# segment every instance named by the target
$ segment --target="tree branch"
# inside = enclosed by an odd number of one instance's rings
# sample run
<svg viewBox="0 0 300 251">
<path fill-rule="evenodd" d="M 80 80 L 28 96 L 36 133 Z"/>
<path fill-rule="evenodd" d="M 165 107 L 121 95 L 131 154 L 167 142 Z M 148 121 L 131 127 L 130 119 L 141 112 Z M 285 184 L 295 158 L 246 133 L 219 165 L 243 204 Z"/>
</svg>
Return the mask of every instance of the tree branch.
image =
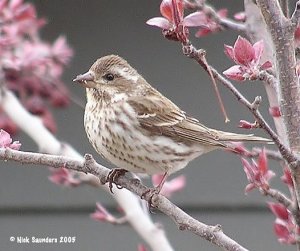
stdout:
<svg viewBox="0 0 300 251">
<path fill-rule="evenodd" d="M 237 22 L 229 18 L 221 17 L 219 15 L 215 9 L 210 5 L 207 4 L 200 1 L 191 2 L 187 0 L 183 1 L 186 3 L 187 8 L 194 9 L 198 9 L 196 10 L 202 11 L 209 17 L 211 18 L 224 29 L 229 29 L 234 30 L 240 32 L 244 32 L 246 31 L 246 27 L 243 23 Z"/>
<path fill-rule="evenodd" d="M 264 40 L 264 51 L 260 62 L 264 62 L 268 61 L 273 62 L 275 61 L 274 52 L 274 48 L 273 44 L 272 39 L 268 30 L 265 22 L 261 14 L 260 10 L 255 3 L 251 0 L 244 0 L 245 11 L 247 16 L 246 23 L 247 28 L 245 33 L 246 33 L 252 43 L 254 43 L 260 40 Z M 263 74 L 259 77 L 265 84 L 265 88 L 267 95 L 270 107 L 278 107 L 280 106 L 277 93 L 277 90 L 279 83 L 275 69 L 274 70 L 274 78 L 270 78 L 267 74 Z M 283 120 L 282 116 L 278 117 L 273 117 L 274 122 L 278 136 L 285 145 L 287 145 L 288 139 L 285 126 Z"/>
<path fill-rule="evenodd" d="M 278 190 L 269 188 L 270 189 L 260 189 L 260 191 L 263 195 L 268 196 L 274 199 L 278 202 L 284 205 L 286 208 L 291 210 L 293 205 L 292 201 L 284 194 L 279 191 Z"/>
<path fill-rule="evenodd" d="M 300 116 L 300 87 L 298 83 L 298 78 L 295 68 L 296 64 L 294 42 L 294 33 L 296 26 L 293 22 L 285 17 L 277 1 L 256 0 L 261 11 L 268 28 L 270 31 L 274 46 L 275 46 L 275 56 L 278 73 L 279 82 L 278 91 L 279 99 L 281 102 L 281 111 L 287 131 L 290 146 L 293 151 L 300 152 L 300 136 L 299 132 Z M 292 18 L 296 21 L 298 18 L 298 12 L 297 7 Z"/>
<path fill-rule="evenodd" d="M 292 15 L 291 20 L 293 24 L 293 25 L 297 26 L 299 24 L 300 14 L 300 1 L 297 1 L 295 9 Z"/>
<path fill-rule="evenodd" d="M 258 5 L 264 18 L 266 24 L 271 34 L 272 40 L 275 50 L 276 69 L 278 73 L 279 84 L 278 88 L 278 100 L 280 100 L 280 108 L 284 122 L 288 139 L 289 147 L 299 155 L 300 151 L 300 135 L 299 131 L 300 119 L 300 87 L 298 77 L 296 70 L 296 64 L 294 40 L 294 36 L 295 30 L 298 24 L 300 14 L 300 2 L 298 1 L 294 12 L 291 19 L 285 17 L 279 5 L 278 1 L 264 0 L 257 0 Z M 290 167 L 295 190 L 295 209 L 293 214 L 299 228 L 300 221 L 299 219 L 300 193 L 300 164 L 298 160 L 294 162 L 288 162 Z M 299 251 L 300 249 L 300 240 L 297 240 L 297 245 Z"/>
<path fill-rule="evenodd" d="M 211 66 L 205 63 L 202 58 L 204 53 L 198 53 L 198 50 L 191 44 L 183 45 L 183 50 L 185 55 L 197 61 L 201 67 L 203 67 L 205 71 L 209 72 L 208 67 L 212 73 L 214 78 L 220 81 L 224 86 L 230 90 L 240 103 L 241 103 L 251 111 L 260 127 L 265 130 L 272 139 L 277 146 L 284 159 L 290 164 L 294 166 L 300 164 L 300 160 L 294 155 L 288 147 L 283 144 L 277 134 L 276 134 L 265 120 L 257 108 L 257 106 L 247 100 L 234 86 L 229 80 L 224 77 L 215 69 Z"/>
<path fill-rule="evenodd" d="M 146 201 L 152 200 L 152 205 L 172 219 L 178 226 L 180 230 L 187 230 L 211 242 L 224 250 L 233 251 L 248 251 L 246 249 L 226 235 L 223 232 L 220 226 L 209 226 L 196 220 L 168 200 L 168 199 L 161 195 L 155 195 L 151 198 L 150 194 L 146 192 L 150 189 L 143 185 L 136 179 L 129 179 L 124 176 L 122 176 L 117 179 L 116 183 L 121 186 L 140 196 L 144 195 Z M 16 161 L 20 163 L 27 164 L 43 165 L 58 168 L 63 167 L 69 169 L 94 175 L 104 182 L 110 170 L 99 164 L 88 154 L 85 155 L 84 160 L 79 160 L 74 158 L 63 156 L 28 152 L 18 151 L 7 148 L 0 148 L 0 159 L 7 161 Z M 120 190 L 115 188 L 112 192 L 116 193 Z M 134 217 L 138 217 L 136 214 Z"/>
</svg>

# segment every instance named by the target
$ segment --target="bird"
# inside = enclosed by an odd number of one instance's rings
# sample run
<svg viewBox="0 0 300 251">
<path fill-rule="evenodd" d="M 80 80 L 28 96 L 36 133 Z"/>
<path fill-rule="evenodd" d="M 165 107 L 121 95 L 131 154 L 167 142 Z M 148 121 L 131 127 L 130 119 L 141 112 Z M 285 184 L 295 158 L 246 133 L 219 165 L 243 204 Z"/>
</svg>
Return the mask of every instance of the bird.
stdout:
<svg viewBox="0 0 300 251">
<path fill-rule="evenodd" d="M 145 173 L 149 175 L 158 174 L 163 174 L 163 178 L 158 186 L 153 191 L 158 194 L 161 190 L 168 176 L 184 168 L 192 160 L 204 154 L 217 149 L 233 149 L 231 142 L 242 142 L 246 141 L 259 142 L 269 142 L 269 139 L 248 134 L 239 134 L 212 129 L 202 124 L 195 118 L 189 115 L 148 83 L 126 60 L 117 55 L 108 55 L 97 59 L 87 72 L 76 77 L 73 81 L 86 88 L 86 95 L 87 101 L 84 114 L 84 125 L 87 136 L 94 149 L 104 158 L 117 167 L 112 170 L 106 178 L 112 193 L 112 185 L 118 177 L 128 171 L 135 173 Z"/>
</svg>

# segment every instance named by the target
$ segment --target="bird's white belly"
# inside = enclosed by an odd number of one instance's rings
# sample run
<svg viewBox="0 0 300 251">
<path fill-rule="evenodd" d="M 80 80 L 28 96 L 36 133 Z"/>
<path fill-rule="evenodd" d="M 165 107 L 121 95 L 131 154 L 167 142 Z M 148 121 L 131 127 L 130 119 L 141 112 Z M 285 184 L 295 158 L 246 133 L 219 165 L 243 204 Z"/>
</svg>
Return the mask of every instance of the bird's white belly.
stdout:
<svg viewBox="0 0 300 251">
<path fill-rule="evenodd" d="M 167 171 L 171 173 L 175 172 L 185 167 L 189 161 L 205 152 L 198 146 L 194 149 L 181 143 L 177 143 L 165 136 L 148 136 L 143 134 L 143 131 L 139 130 L 139 125 L 133 110 L 126 104 L 124 104 L 125 107 L 114 107 L 117 112 L 110 108 L 102 109 L 97 114 L 89 112 L 88 105 L 85 114 L 85 127 L 89 140 L 92 144 L 97 152 L 101 154 L 105 158 L 118 167 L 137 173 L 146 173 L 150 174 L 163 173 Z M 126 108 L 126 113 L 123 112 Z"/>
</svg>

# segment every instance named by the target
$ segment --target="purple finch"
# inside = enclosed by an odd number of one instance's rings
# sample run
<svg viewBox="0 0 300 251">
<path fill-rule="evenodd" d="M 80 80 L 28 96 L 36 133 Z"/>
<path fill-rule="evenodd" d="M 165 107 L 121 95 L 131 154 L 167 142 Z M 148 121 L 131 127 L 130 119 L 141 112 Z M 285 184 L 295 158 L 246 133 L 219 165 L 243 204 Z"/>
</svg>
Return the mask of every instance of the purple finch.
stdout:
<svg viewBox="0 0 300 251">
<path fill-rule="evenodd" d="M 159 174 L 164 174 L 164 177 L 155 191 L 159 193 L 168 175 L 182 169 L 193 159 L 203 154 L 216 149 L 232 149 L 229 142 L 236 141 L 255 141 L 268 142 L 269 140 L 251 135 L 246 135 L 220 131 L 206 127 L 196 119 L 188 115 L 172 102 L 155 89 L 132 67 L 121 57 L 114 55 L 109 55 L 99 59 L 93 64 L 88 72 L 77 76 L 74 80 L 86 88 L 87 100 L 84 117 L 84 125 L 89 140 L 97 152 L 106 159 L 119 168 L 111 172 L 108 179 L 111 189 L 115 177 L 126 170 L 136 173 Z"/>
</svg>

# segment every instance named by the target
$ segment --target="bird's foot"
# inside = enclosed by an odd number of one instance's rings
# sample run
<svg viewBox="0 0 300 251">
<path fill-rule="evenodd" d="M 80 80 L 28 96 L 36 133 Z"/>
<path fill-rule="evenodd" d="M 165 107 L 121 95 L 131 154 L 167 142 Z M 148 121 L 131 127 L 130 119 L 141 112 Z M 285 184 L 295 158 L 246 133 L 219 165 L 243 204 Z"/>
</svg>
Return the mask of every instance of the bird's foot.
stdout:
<svg viewBox="0 0 300 251">
<path fill-rule="evenodd" d="M 113 193 L 112 188 L 113 188 L 113 184 L 115 184 L 118 189 L 122 189 L 123 188 L 122 186 L 117 184 L 116 182 L 118 178 L 122 176 L 127 172 L 128 172 L 127 170 L 119 168 L 114 168 L 116 169 L 112 169 L 109 173 L 106 178 L 106 182 L 108 182 L 108 185 L 111 193 Z"/>
<path fill-rule="evenodd" d="M 152 209 L 154 208 L 153 201 L 153 197 L 159 195 L 159 194 L 161 190 L 162 189 L 158 186 L 154 188 L 150 188 L 146 190 L 146 191 L 142 193 L 141 198 L 142 199 L 146 200 L 148 202 L 148 206 L 151 213 L 152 212 L 151 208 Z"/>
</svg>

